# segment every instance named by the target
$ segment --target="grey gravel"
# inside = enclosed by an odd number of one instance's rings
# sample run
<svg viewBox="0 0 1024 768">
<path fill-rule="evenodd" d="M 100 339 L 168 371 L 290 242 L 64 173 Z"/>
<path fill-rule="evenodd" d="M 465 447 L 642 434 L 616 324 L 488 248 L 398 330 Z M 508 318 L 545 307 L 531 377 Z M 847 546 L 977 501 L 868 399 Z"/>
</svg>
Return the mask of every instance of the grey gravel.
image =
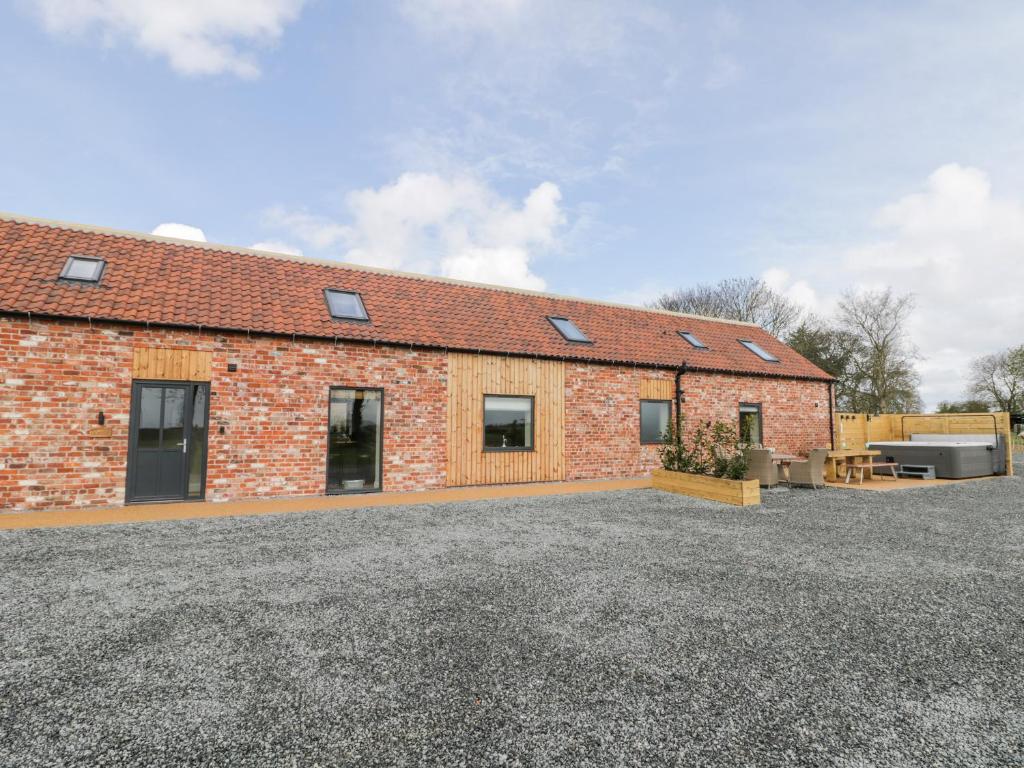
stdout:
<svg viewBox="0 0 1024 768">
<path fill-rule="evenodd" d="M 760 509 L 737 509 L 651 490 L 429 506 L 4 533 L 0 535 L 0 765 L 22 766 L 608 765 L 1024 766 L 1024 478 L 882 494 L 844 490 L 767 492 Z"/>
</svg>

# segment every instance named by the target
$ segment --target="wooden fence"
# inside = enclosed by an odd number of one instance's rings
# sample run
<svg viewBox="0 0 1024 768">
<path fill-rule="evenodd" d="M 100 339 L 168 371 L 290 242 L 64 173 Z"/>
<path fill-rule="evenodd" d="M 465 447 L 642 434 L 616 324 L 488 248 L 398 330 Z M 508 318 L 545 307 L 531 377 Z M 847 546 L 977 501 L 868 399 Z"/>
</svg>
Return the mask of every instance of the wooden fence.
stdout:
<svg viewBox="0 0 1024 768">
<path fill-rule="evenodd" d="M 948 414 L 873 414 L 835 413 L 835 448 L 862 449 L 867 442 L 899 440 L 909 440 L 912 433 L 941 434 L 1003 434 L 1007 448 L 1007 475 L 1013 475 L 1012 457 L 1014 441 L 1008 412 L 994 413 Z"/>
</svg>

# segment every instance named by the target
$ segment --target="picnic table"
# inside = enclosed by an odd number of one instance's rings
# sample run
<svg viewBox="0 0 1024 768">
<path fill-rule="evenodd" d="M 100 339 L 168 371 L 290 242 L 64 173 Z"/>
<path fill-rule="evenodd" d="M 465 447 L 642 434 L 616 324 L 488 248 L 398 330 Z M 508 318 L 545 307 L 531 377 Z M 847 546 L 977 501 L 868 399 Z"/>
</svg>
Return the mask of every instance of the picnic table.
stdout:
<svg viewBox="0 0 1024 768">
<path fill-rule="evenodd" d="M 783 482 L 789 482 L 789 465 L 794 461 L 800 460 L 800 457 L 796 455 L 778 452 L 772 452 L 772 461 L 782 467 L 783 471 Z"/>
<path fill-rule="evenodd" d="M 873 457 L 881 455 L 881 451 L 865 449 L 839 449 L 829 451 L 825 464 L 825 473 L 827 482 L 837 482 L 841 476 L 845 479 L 845 464 L 855 465 L 870 464 Z M 860 471 L 863 478 L 872 480 L 872 470 L 868 467 Z"/>
</svg>

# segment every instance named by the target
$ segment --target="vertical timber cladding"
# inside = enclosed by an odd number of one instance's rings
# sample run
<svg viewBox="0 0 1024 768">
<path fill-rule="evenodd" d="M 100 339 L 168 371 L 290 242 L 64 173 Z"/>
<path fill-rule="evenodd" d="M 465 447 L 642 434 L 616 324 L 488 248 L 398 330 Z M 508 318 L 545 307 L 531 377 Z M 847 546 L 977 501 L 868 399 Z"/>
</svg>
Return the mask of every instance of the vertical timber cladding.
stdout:
<svg viewBox="0 0 1024 768">
<path fill-rule="evenodd" d="M 675 384 L 673 380 L 659 379 L 641 379 L 639 386 L 639 398 L 642 400 L 666 400 L 673 401 L 675 398 Z"/>
<path fill-rule="evenodd" d="M 564 447 L 565 379 L 563 361 L 557 361 L 458 353 L 448 353 L 448 451 L 447 482 L 449 486 L 532 482 L 562 480 L 565 473 Z M 534 451 L 483 452 L 483 395 L 532 395 L 534 399 Z"/>
<path fill-rule="evenodd" d="M 211 381 L 211 352 L 187 349 L 151 348 L 134 348 L 133 353 L 132 375 L 134 379 L 153 380 L 165 380 L 207 382 Z"/>
</svg>

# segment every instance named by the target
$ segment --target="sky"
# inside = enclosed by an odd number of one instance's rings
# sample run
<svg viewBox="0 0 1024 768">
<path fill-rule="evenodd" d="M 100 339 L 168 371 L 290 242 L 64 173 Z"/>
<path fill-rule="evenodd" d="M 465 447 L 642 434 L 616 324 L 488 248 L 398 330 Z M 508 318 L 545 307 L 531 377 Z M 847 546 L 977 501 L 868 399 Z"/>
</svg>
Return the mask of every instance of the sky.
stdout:
<svg viewBox="0 0 1024 768">
<path fill-rule="evenodd" d="M 983 2 L 653 2 L 646 0 L 387 0 L 348 3 L 320 0 L 15 0 L 0 6 L 0 211 L 314 256 L 641 305 L 667 290 L 734 276 L 758 275 L 809 310 L 827 317 L 843 292 L 887 287 L 915 294 L 911 326 L 926 405 L 962 397 L 969 360 L 1024 341 L 1024 2 Z"/>
</svg>

